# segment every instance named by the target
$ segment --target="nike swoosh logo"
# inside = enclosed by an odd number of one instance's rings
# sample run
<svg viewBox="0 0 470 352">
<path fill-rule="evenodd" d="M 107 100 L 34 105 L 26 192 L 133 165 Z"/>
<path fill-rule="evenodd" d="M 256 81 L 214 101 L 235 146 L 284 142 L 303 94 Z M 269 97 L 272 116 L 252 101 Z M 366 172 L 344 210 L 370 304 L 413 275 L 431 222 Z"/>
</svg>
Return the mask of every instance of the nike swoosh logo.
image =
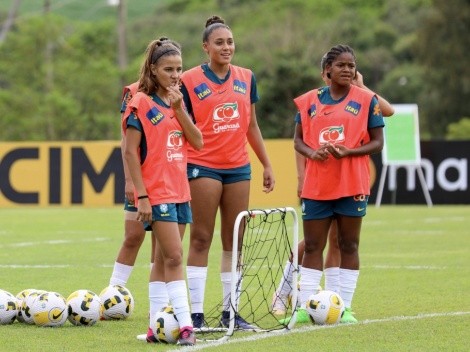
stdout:
<svg viewBox="0 0 470 352">
<path fill-rule="evenodd" d="M 63 312 L 63 309 L 61 312 L 56 315 L 57 314 L 52 314 L 52 318 L 55 320 L 60 318 L 62 316 Z"/>
<path fill-rule="evenodd" d="M 366 208 L 362 208 L 358 207 L 357 209 L 358 211 L 362 211 Z"/>
<path fill-rule="evenodd" d="M 331 111 L 329 112 L 325 112 L 324 115 L 328 115 L 334 113 Z"/>
</svg>

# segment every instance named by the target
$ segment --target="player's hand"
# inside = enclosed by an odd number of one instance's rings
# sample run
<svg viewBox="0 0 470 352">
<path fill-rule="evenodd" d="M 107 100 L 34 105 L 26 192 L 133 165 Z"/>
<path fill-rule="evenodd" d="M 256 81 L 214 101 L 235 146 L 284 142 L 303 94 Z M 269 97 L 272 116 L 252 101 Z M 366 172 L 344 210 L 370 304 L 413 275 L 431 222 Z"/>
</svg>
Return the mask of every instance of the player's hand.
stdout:
<svg viewBox="0 0 470 352">
<path fill-rule="evenodd" d="M 274 188 L 275 182 L 274 175 L 271 167 L 267 167 L 264 169 L 263 176 L 263 192 L 267 193 L 271 192 Z"/>
<path fill-rule="evenodd" d="M 150 204 L 150 202 L 148 198 L 143 198 L 138 201 L 138 212 L 137 219 L 138 221 L 147 222 L 151 222 L 152 220 L 152 208 Z"/>
<path fill-rule="evenodd" d="M 354 79 L 352 80 L 352 84 L 357 86 L 361 88 L 363 88 L 364 87 L 363 78 L 362 74 L 358 71 L 356 71 L 356 75 Z"/>
<path fill-rule="evenodd" d="M 135 198 L 134 191 L 134 186 L 132 182 L 130 181 L 126 181 L 125 184 L 125 196 L 129 204 L 129 205 L 134 206 L 135 202 L 134 196 Z"/>
<path fill-rule="evenodd" d="M 298 180 L 297 191 L 297 195 L 300 199 L 301 197 L 301 195 L 303 187 L 304 181 L 304 177 L 299 177 Z"/>
<path fill-rule="evenodd" d="M 328 148 L 326 145 L 322 145 L 316 150 L 312 150 L 312 152 L 308 157 L 313 160 L 322 161 L 327 160 L 330 153 Z"/>
<path fill-rule="evenodd" d="M 170 101 L 171 106 L 175 109 L 183 107 L 182 106 L 183 94 L 181 93 L 179 84 L 175 84 L 166 88 L 168 92 L 168 96 Z"/>
<path fill-rule="evenodd" d="M 343 145 L 337 144 L 339 145 L 337 145 L 329 143 L 327 144 L 327 148 L 329 152 L 334 158 L 339 159 L 340 159 L 348 155 L 349 155 L 349 149 Z"/>
</svg>

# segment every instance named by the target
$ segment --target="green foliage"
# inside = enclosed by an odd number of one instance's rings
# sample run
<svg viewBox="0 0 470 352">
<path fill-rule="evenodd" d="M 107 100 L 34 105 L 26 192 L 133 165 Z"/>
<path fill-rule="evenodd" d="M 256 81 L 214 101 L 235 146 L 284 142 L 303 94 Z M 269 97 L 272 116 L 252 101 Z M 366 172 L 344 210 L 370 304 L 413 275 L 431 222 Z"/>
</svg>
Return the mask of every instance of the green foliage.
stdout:
<svg viewBox="0 0 470 352">
<path fill-rule="evenodd" d="M 423 93 L 421 97 L 421 109 L 424 113 L 428 122 L 429 129 L 434 137 L 443 137 L 448 124 L 456 121 L 469 114 L 468 105 L 470 98 L 470 68 L 468 64 L 468 55 L 467 50 L 470 46 L 470 38 L 468 34 L 470 19 L 470 6 L 468 0 L 456 0 L 451 2 L 444 0 L 433 0 L 433 6 L 429 10 L 418 33 L 418 48 L 419 60 L 427 80 L 423 86 Z"/>
<path fill-rule="evenodd" d="M 451 140 L 470 140 L 470 119 L 469 117 L 465 117 L 463 118 L 457 122 L 452 123 L 447 126 L 447 130 L 446 139 Z"/>
<path fill-rule="evenodd" d="M 271 73 L 262 71 L 258 78 L 261 83 L 259 87 L 260 91 L 264 92 L 257 106 L 257 112 L 259 124 L 264 137 L 271 138 L 279 137 L 286 138 L 292 138 L 294 134 L 294 117 L 296 109 L 292 100 L 301 94 L 318 86 L 323 85 L 319 73 L 319 69 L 310 65 L 306 62 L 300 62 L 296 65 L 291 65 L 291 56 L 279 57 L 279 61 L 275 67 L 275 71 Z M 286 104 L 273 104 L 279 101 L 284 101 Z M 278 84 L 282 81 L 282 85 Z M 279 136 L 279 132 L 283 133 Z"/>
<path fill-rule="evenodd" d="M 10 34 L 5 42 L 0 48 L 0 56 L 6 60 L 0 60 L 0 74 L 4 88 L 0 103 L 0 109 L 5 120 L 13 122 L 8 129 L 0 131 L 1 139 L 8 140 L 85 140 L 114 139 L 119 138 L 118 112 L 120 93 L 116 88 L 119 84 L 119 73 L 116 67 L 114 26 L 110 21 L 81 24 L 76 22 L 73 26 L 62 17 L 51 15 L 43 17 L 39 16 L 21 24 L 18 29 Z"/>
<path fill-rule="evenodd" d="M 118 120 L 122 83 L 136 82 L 145 49 L 149 41 L 159 36 L 169 36 L 182 44 L 185 70 L 208 60 L 201 47 L 202 35 L 206 19 L 213 14 L 221 15 L 233 30 L 236 46 L 234 63 L 252 69 L 257 79 L 261 99 L 257 105 L 257 113 L 264 136 L 269 138 L 292 137 L 294 109 L 292 98 L 321 84 L 319 62 L 324 52 L 338 43 L 348 44 L 355 49 L 359 68 L 367 86 L 385 97 L 392 103 L 417 103 L 420 110 L 421 136 L 442 138 L 448 124 L 467 116 L 470 91 L 470 70 L 465 50 L 469 45 L 468 27 L 470 7 L 467 0 L 448 1 L 444 0 L 336 0 L 261 0 L 257 1 L 239 0 L 164 0 L 153 3 L 143 0 L 126 0 L 127 19 L 128 66 L 121 71 L 117 66 L 117 8 L 108 6 L 105 0 L 87 0 L 66 2 L 50 1 L 51 13 L 43 15 L 43 2 L 23 0 L 14 27 L 0 47 L 0 109 L 9 126 L 0 131 L 0 139 L 90 139 L 119 138 Z M 4 1 L 0 5 L 0 19 L 5 18 L 10 4 Z M 27 117 L 27 122 L 19 122 L 17 117 Z"/>
</svg>

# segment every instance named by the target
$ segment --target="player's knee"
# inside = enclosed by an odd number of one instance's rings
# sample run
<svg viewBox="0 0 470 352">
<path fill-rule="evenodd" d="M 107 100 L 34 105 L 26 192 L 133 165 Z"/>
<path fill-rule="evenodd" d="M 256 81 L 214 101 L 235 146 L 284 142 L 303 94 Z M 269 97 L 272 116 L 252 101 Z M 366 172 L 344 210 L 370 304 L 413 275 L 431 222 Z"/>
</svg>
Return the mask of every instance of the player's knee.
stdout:
<svg viewBox="0 0 470 352">
<path fill-rule="evenodd" d="M 323 247 L 320 242 L 316 241 L 305 241 L 304 251 L 307 253 L 312 254 L 316 252 L 321 252 L 323 251 Z"/>
<path fill-rule="evenodd" d="M 140 248 L 143 242 L 144 238 L 143 234 L 132 232 L 126 232 L 125 236 L 124 245 L 125 247 L 130 248 Z"/>
<path fill-rule="evenodd" d="M 341 241 L 340 246 L 341 253 L 342 252 L 346 254 L 353 254 L 358 252 L 359 243 L 355 241 Z"/>
<path fill-rule="evenodd" d="M 191 235 L 190 245 L 192 250 L 199 252 L 203 252 L 209 250 L 209 249 L 211 245 L 211 240 L 212 240 L 211 236 L 207 234 L 200 233 L 196 235 Z"/>
<path fill-rule="evenodd" d="M 183 255 L 182 251 L 174 251 L 166 256 L 164 259 L 164 264 L 166 268 L 175 268 L 181 266 L 183 263 Z"/>
</svg>

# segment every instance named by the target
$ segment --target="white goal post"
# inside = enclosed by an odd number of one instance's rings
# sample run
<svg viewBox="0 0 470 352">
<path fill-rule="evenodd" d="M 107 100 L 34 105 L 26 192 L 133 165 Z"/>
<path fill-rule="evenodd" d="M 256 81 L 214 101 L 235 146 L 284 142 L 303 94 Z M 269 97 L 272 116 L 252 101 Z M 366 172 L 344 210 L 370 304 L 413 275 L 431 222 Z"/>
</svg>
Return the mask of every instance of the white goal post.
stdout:
<svg viewBox="0 0 470 352">
<path fill-rule="evenodd" d="M 252 332 L 285 332 L 292 328 L 296 321 L 298 269 L 298 233 L 299 227 L 297 214 L 294 208 L 288 207 L 283 208 L 247 210 L 239 213 L 234 223 L 231 271 L 231 289 L 221 301 L 216 300 L 204 314 L 204 326 L 195 330 L 198 340 L 209 342 L 223 342 L 227 340 L 237 331 Z M 277 288 L 282 281 L 282 287 L 291 291 L 289 302 L 285 302 L 285 311 L 281 313 L 273 311 L 273 302 L 278 299 Z M 293 279 L 285 276 L 285 267 L 293 273 Z M 279 321 L 293 315 L 288 324 L 284 324 Z"/>
<path fill-rule="evenodd" d="M 260 210 L 250 210 L 241 212 L 237 217 L 234 225 L 233 238 L 232 272 L 230 306 L 230 324 L 226 336 L 231 336 L 235 328 L 235 316 L 238 312 L 239 305 L 238 296 L 238 285 L 240 280 L 239 275 L 241 265 L 239 260 L 243 261 L 243 253 L 239 253 L 239 248 L 243 248 L 239 244 L 237 235 L 240 230 L 240 226 L 250 220 L 258 216 L 267 218 L 276 214 L 280 214 L 284 215 L 291 214 L 292 218 L 291 251 L 292 259 L 292 265 L 294 265 L 295 271 L 291 285 L 293 287 L 291 299 L 293 308 L 296 306 L 298 291 L 297 289 L 298 271 L 298 217 L 294 208 L 289 207 L 279 208 Z M 297 311 L 295 308 L 292 312 L 293 316 L 288 325 L 282 328 L 270 330 L 261 328 L 259 331 L 276 331 L 290 329 L 295 325 Z M 245 233 L 243 237 L 243 242 L 250 241 L 244 237 L 251 234 Z M 253 261 L 253 258 L 246 259 Z M 269 237 L 269 233 L 264 234 Z M 250 226 L 248 224 L 244 226 Z"/>
</svg>

